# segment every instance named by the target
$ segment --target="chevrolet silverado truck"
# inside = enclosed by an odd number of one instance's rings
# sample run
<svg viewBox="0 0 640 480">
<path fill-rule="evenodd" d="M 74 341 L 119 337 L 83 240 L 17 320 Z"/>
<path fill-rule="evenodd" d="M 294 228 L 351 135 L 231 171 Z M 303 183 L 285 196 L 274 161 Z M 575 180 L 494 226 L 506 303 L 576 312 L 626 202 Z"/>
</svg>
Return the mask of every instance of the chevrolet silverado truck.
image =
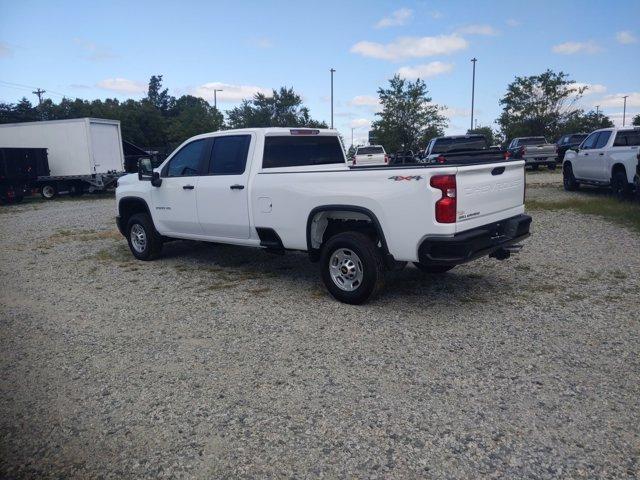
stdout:
<svg viewBox="0 0 640 480">
<path fill-rule="evenodd" d="M 389 157 L 386 153 L 383 146 L 379 145 L 373 145 L 369 146 L 358 146 L 353 159 L 352 166 L 360 166 L 383 165 L 388 165 L 389 161 Z"/>
<path fill-rule="evenodd" d="M 507 158 L 506 152 L 494 147 L 490 146 L 485 136 L 478 134 L 468 134 L 466 135 L 446 136 L 434 138 L 430 140 L 424 152 L 419 159 L 419 163 L 433 164 L 437 163 L 442 164 L 449 164 L 473 162 L 476 158 L 484 160 L 500 161 Z"/>
<path fill-rule="evenodd" d="M 349 168 L 336 130 L 296 128 L 260 128 L 214 132 L 193 137 L 182 144 L 159 167 L 120 178 L 116 192 L 117 224 L 137 260 L 152 260 L 160 255 L 163 242 L 173 239 L 186 239 L 256 247 L 279 253 L 289 250 L 307 252 L 311 261 L 320 263 L 321 278 L 329 292 L 338 300 L 353 304 L 363 303 L 381 292 L 387 271 L 412 262 L 425 273 L 443 273 L 458 265 L 487 255 L 503 261 L 522 247 L 518 243 L 528 236 L 531 218 L 524 214 L 524 162 L 477 158 L 465 164 Z"/>
<path fill-rule="evenodd" d="M 563 162 L 563 180 L 564 188 L 569 191 L 577 190 L 583 184 L 605 187 L 609 187 L 618 198 L 625 199 L 631 196 L 635 188 L 634 181 L 640 149 L 640 127 L 623 127 L 621 128 L 607 128 L 594 131 L 583 141 L 577 152 L 568 151 Z"/>
<path fill-rule="evenodd" d="M 540 165 L 546 165 L 551 170 L 555 170 L 557 162 L 557 153 L 555 144 L 549 144 L 544 137 L 519 137 L 512 140 L 507 149 L 511 158 L 524 160 L 526 166 L 530 166 L 533 170 L 537 170 Z"/>
</svg>

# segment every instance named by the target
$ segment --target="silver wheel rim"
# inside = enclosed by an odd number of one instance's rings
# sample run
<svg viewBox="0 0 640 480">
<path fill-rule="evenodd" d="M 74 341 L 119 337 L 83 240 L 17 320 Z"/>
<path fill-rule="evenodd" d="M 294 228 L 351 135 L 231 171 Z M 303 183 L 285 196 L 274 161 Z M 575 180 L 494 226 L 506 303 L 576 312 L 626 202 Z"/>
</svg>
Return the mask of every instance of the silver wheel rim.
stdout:
<svg viewBox="0 0 640 480">
<path fill-rule="evenodd" d="M 147 244 L 146 233 L 143 227 L 138 224 L 134 224 L 131 229 L 130 235 L 131 243 L 135 251 L 139 253 L 143 253 L 145 249 Z"/>
<path fill-rule="evenodd" d="M 356 253 L 349 249 L 345 248 L 341 248 L 334 251 L 329 261 L 329 273 L 335 285 L 343 291 L 353 291 L 360 287 L 363 281 L 364 271 L 361 260 Z"/>
<path fill-rule="evenodd" d="M 48 185 L 45 185 L 42 190 L 43 194 L 45 197 L 46 198 L 52 198 L 54 194 L 54 190 L 52 186 Z"/>
</svg>

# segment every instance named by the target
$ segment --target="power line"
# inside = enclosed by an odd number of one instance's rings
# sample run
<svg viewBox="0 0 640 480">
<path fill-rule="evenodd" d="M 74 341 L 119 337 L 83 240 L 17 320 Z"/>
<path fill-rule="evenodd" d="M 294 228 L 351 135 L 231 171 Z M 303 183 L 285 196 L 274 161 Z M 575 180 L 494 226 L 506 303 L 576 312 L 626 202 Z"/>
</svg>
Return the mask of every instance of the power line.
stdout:
<svg viewBox="0 0 640 480">
<path fill-rule="evenodd" d="M 39 105 L 43 104 L 42 103 L 42 95 L 47 92 L 46 91 L 42 89 L 38 88 L 36 90 L 32 92 L 33 94 L 37 96 L 39 101 Z"/>
<path fill-rule="evenodd" d="M 0 80 L 0 84 L 2 84 L 7 87 L 31 91 L 35 89 L 40 89 L 40 87 L 29 85 L 11 82 L 3 81 L 5 80 Z M 70 98 L 69 96 L 63 93 L 59 92 L 50 89 L 46 89 L 48 93 L 65 98 Z"/>
</svg>

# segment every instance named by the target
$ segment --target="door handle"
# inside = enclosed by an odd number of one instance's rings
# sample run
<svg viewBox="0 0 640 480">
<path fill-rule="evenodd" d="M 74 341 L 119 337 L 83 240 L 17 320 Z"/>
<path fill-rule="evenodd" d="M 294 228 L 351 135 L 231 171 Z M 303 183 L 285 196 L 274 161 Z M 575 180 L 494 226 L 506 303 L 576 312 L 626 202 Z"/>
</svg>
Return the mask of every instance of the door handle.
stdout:
<svg viewBox="0 0 640 480">
<path fill-rule="evenodd" d="M 605 154 L 603 153 L 599 153 L 600 156 L 603 156 Z"/>
<path fill-rule="evenodd" d="M 194 188 L 194 186 L 192 185 L 184 185 L 182 188 L 186 190 L 193 190 Z"/>
<path fill-rule="evenodd" d="M 584 153 L 585 157 L 586 156 L 590 155 L 588 153 Z"/>
<path fill-rule="evenodd" d="M 245 188 L 244 185 L 235 184 L 230 186 L 230 189 L 241 190 Z"/>
</svg>

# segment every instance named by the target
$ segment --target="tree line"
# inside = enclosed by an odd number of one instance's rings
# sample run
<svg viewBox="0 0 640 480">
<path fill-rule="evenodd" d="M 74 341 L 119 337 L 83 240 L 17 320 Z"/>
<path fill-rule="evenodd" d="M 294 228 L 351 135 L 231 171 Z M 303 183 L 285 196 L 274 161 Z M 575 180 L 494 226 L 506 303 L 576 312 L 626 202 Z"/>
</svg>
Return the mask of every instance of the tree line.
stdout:
<svg viewBox="0 0 640 480">
<path fill-rule="evenodd" d="M 120 120 L 123 137 L 137 145 L 157 149 L 165 154 L 191 136 L 220 129 L 280 126 L 327 128 L 326 123 L 312 118 L 300 95 L 291 88 L 283 87 L 273 91 L 270 96 L 260 93 L 223 113 L 201 98 L 190 95 L 175 97 L 162 88 L 162 75 L 153 75 L 149 81 L 147 95 L 141 100 L 89 100 L 63 98 L 57 105 L 49 98 L 34 106 L 26 97 L 14 104 L 0 102 L 0 123 L 94 117 Z M 548 70 L 540 74 L 516 78 L 507 87 L 506 92 L 499 102 L 503 110 L 496 121 L 497 129 L 486 125 L 467 132 L 484 134 L 491 144 L 500 144 L 519 136 L 544 136 L 549 141 L 554 141 L 565 133 L 589 132 L 595 129 L 614 126 L 610 118 L 600 112 L 586 111 L 578 105 L 587 87 L 577 85 L 566 73 Z M 372 124 L 372 137 L 390 152 L 423 149 L 431 138 L 443 135 L 448 125 L 444 107 L 434 103 L 424 80 L 409 81 L 395 74 L 386 87 L 377 89 L 381 108 Z M 640 125 L 640 114 L 633 119 L 633 124 Z"/>
</svg>

